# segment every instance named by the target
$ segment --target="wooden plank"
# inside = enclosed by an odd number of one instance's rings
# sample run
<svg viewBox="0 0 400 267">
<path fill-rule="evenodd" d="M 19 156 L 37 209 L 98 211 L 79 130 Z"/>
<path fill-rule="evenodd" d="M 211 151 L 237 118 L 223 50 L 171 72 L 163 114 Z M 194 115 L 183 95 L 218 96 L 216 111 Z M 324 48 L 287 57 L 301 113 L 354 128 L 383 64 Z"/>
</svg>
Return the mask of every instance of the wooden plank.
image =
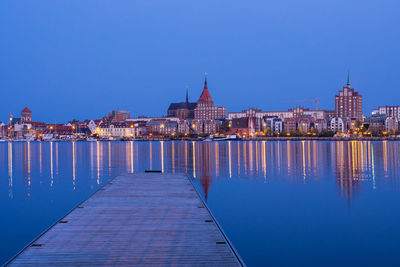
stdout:
<svg viewBox="0 0 400 267">
<path fill-rule="evenodd" d="M 71 266 L 81 265 L 86 266 L 141 266 L 156 265 L 189 266 L 239 266 L 243 264 L 210 212 L 198 195 L 188 177 L 184 175 L 177 175 L 154 173 L 144 173 L 140 174 L 125 174 L 117 177 L 68 214 L 14 258 L 8 265 Z"/>
</svg>

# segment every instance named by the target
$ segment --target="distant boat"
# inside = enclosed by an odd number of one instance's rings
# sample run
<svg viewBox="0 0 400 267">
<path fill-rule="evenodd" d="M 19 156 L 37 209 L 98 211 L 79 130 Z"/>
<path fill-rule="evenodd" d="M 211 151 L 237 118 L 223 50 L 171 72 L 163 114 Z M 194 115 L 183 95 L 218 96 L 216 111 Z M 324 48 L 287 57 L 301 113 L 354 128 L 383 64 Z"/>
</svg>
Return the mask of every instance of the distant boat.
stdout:
<svg viewBox="0 0 400 267">
<path fill-rule="evenodd" d="M 235 135 L 229 135 L 225 137 L 215 137 L 214 135 L 210 135 L 210 136 L 202 140 L 205 141 L 236 141 L 241 140 L 241 138 L 234 134 Z"/>
</svg>

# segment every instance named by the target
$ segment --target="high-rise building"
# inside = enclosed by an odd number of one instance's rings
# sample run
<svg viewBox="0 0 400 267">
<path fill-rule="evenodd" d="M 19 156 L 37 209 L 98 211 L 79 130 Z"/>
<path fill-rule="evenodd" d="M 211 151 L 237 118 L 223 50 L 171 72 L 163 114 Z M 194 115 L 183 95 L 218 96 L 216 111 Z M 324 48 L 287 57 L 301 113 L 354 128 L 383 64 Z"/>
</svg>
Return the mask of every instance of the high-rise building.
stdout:
<svg viewBox="0 0 400 267">
<path fill-rule="evenodd" d="M 214 104 L 208 89 L 207 82 L 207 77 L 206 75 L 205 79 L 203 91 L 197 103 L 197 105 L 195 109 L 194 110 L 194 118 L 198 120 L 220 119 L 225 119 L 226 117 L 226 108 L 223 106 L 217 107 L 219 106 L 214 106 Z"/>
<path fill-rule="evenodd" d="M 350 78 L 348 74 L 347 82 L 347 86 L 343 86 L 343 90 L 340 90 L 338 95 L 335 96 L 335 117 L 347 118 L 359 121 L 362 121 L 362 95 L 357 92 L 352 88 L 350 86 Z"/>
</svg>

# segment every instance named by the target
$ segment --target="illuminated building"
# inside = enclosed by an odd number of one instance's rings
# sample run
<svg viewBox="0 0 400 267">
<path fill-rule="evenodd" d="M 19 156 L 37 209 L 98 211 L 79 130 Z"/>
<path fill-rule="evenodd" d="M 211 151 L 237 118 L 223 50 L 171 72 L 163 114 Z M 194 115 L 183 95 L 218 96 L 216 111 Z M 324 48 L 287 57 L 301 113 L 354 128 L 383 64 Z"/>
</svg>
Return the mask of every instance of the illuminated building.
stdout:
<svg viewBox="0 0 400 267">
<path fill-rule="evenodd" d="M 168 109 L 167 114 L 169 117 L 176 117 L 180 119 L 194 119 L 194 109 L 196 108 L 197 104 L 196 102 L 193 103 L 189 102 L 188 93 L 188 91 L 186 91 L 186 100 L 185 102 L 171 103 Z"/>
<path fill-rule="evenodd" d="M 354 119 L 358 121 L 362 121 L 362 95 L 357 92 L 352 88 L 350 86 L 350 79 L 348 75 L 347 85 L 343 87 L 343 90 L 340 90 L 338 95 L 335 96 L 335 116 L 337 117 Z"/>
<path fill-rule="evenodd" d="M 226 108 L 223 106 L 219 107 L 214 105 L 213 101 L 209 92 L 207 84 L 207 77 L 206 75 L 205 79 L 203 91 L 197 103 L 197 105 L 195 109 L 194 110 L 194 119 L 199 120 L 218 120 L 225 119 L 226 117 Z"/>
<path fill-rule="evenodd" d="M 109 115 L 110 118 L 112 118 L 112 121 L 115 122 L 121 122 L 126 120 L 130 118 L 130 112 L 125 110 L 113 110 Z"/>
</svg>

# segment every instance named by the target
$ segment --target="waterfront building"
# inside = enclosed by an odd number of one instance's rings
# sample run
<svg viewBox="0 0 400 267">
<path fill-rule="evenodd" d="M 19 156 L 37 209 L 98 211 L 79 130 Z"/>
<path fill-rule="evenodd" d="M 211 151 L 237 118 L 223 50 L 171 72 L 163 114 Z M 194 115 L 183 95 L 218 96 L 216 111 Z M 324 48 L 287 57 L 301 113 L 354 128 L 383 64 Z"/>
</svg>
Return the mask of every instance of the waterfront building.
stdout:
<svg viewBox="0 0 400 267">
<path fill-rule="evenodd" d="M 280 133 L 282 132 L 284 127 L 284 123 L 283 119 L 276 116 L 266 116 L 268 117 L 264 117 L 263 131 L 264 131 L 271 134 L 274 133 Z"/>
<path fill-rule="evenodd" d="M 322 131 L 327 131 L 328 129 L 327 120 L 325 119 L 317 119 L 314 123 L 314 129 L 319 133 L 324 132 Z"/>
<path fill-rule="evenodd" d="M 389 133 L 394 133 L 398 131 L 399 129 L 399 121 L 397 117 L 387 117 L 385 121 L 385 127 L 386 131 L 391 132 Z"/>
<path fill-rule="evenodd" d="M 335 116 L 335 112 L 332 110 L 312 110 L 300 106 L 298 107 L 292 108 L 285 111 L 262 111 L 258 109 L 251 108 L 240 112 L 228 112 L 228 119 L 230 120 L 234 118 L 244 118 L 250 116 L 258 118 L 273 117 L 277 117 L 283 120 L 287 118 L 294 118 L 302 115 L 309 116 L 319 119 L 327 119 Z"/>
<path fill-rule="evenodd" d="M 0 138 L 3 138 L 7 136 L 8 134 L 8 126 L 2 122 L 0 122 Z"/>
<path fill-rule="evenodd" d="M 165 135 L 166 133 L 166 123 L 169 122 L 167 119 L 163 118 L 161 119 L 154 119 L 148 122 L 149 132 L 150 133 L 151 133 L 154 135 Z"/>
<path fill-rule="evenodd" d="M 125 121 L 130 118 L 130 112 L 126 110 L 114 110 L 109 113 L 109 116 L 113 122 L 120 122 Z"/>
<path fill-rule="evenodd" d="M 186 120 L 180 120 L 178 123 L 178 133 L 181 134 L 186 135 L 190 134 L 190 121 Z"/>
<path fill-rule="evenodd" d="M 201 95 L 194 110 L 194 119 L 199 120 L 222 120 L 226 118 L 226 108 L 223 106 L 214 106 L 214 104 L 211 96 L 208 89 L 207 80 L 207 75 L 205 78 L 204 87 Z"/>
<path fill-rule="evenodd" d="M 370 117 L 366 117 L 363 124 L 366 129 L 368 129 L 368 131 L 375 133 L 384 131 L 385 129 L 386 116 L 384 115 L 374 115 Z"/>
<path fill-rule="evenodd" d="M 125 137 L 134 138 L 136 133 L 135 129 L 133 124 L 130 124 L 126 122 L 115 122 L 111 123 L 105 122 L 101 122 L 103 123 L 100 123 L 96 130 L 96 133 L 101 137 L 123 138 Z"/>
<path fill-rule="evenodd" d="M 165 134 L 168 135 L 176 135 L 176 134 L 178 130 L 178 123 L 173 121 L 169 121 L 171 122 L 167 122 L 165 126 Z"/>
<path fill-rule="evenodd" d="M 400 120 L 400 106 L 379 106 L 378 109 L 374 110 L 372 113 L 372 115 L 384 115 L 387 117 L 394 117 L 398 119 L 396 120 Z"/>
<path fill-rule="evenodd" d="M 311 129 L 311 124 L 313 121 L 311 117 L 308 117 L 304 116 L 297 119 L 298 130 L 302 133 L 308 133 Z"/>
<path fill-rule="evenodd" d="M 284 121 L 284 128 L 286 132 L 292 133 L 296 132 L 298 127 L 298 123 L 297 118 L 292 117 L 290 118 L 285 118 Z"/>
<path fill-rule="evenodd" d="M 347 119 L 349 118 L 333 117 L 335 118 L 331 118 L 328 123 L 329 125 L 329 130 L 336 132 L 344 133 L 348 131 L 351 127 L 351 120 Z"/>
<path fill-rule="evenodd" d="M 231 133 L 234 134 L 238 134 L 242 136 L 251 136 L 254 134 L 255 130 L 254 131 L 255 127 L 254 118 L 252 117 L 244 117 L 240 118 L 234 118 L 231 120 L 230 121 L 231 129 Z"/>
<path fill-rule="evenodd" d="M 335 116 L 338 117 L 352 119 L 361 122 L 363 118 L 362 111 L 362 95 L 355 91 L 350 85 L 350 79 L 348 75 L 347 85 L 343 87 L 343 90 L 340 90 L 338 95 L 335 96 Z"/>
<path fill-rule="evenodd" d="M 186 100 L 185 102 L 171 103 L 167 111 L 168 118 L 169 117 L 176 117 L 180 119 L 194 119 L 194 109 L 196 108 L 197 104 L 196 102 L 191 103 L 190 101 L 189 103 L 188 91 L 186 91 Z"/>
<path fill-rule="evenodd" d="M 32 120 L 32 112 L 28 109 L 30 108 L 26 107 L 21 111 L 21 121 L 24 122 L 31 122 Z"/>
</svg>

